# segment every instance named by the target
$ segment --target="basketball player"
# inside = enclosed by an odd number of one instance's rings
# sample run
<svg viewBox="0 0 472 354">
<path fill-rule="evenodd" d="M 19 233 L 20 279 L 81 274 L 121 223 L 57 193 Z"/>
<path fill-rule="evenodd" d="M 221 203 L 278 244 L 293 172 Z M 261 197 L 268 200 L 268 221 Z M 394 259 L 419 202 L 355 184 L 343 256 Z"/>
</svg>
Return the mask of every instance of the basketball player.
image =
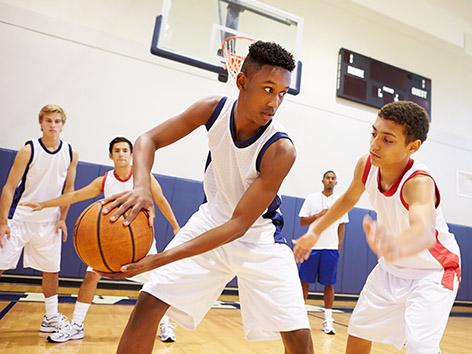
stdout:
<svg viewBox="0 0 472 354">
<path fill-rule="evenodd" d="M 169 309 L 169 316 L 182 326 L 191 329 L 196 327 L 230 280 L 236 275 L 238 279 L 242 316 L 246 338 L 250 340 L 270 340 L 282 337 L 286 353 L 312 353 L 313 349 L 308 320 L 297 269 L 292 253 L 281 234 L 283 218 L 279 210 L 281 199 L 277 194 L 281 184 L 295 162 L 295 148 L 282 127 L 272 120 L 289 88 L 291 73 L 295 65 L 291 54 L 277 44 L 258 41 L 250 46 L 249 53 L 237 78 L 239 99 L 217 97 L 200 100 L 185 111 L 161 124 L 139 137 L 136 144 L 133 191 L 104 200 L 106 212 L 117 206 L 122 205 L 113 215 L 114 219 L 131 208 L 126 224 L 132 221 L 138 211 L 144 208 L 153 213 L 150 195 L 150 172 L 156 150 L 175 142 L 201 126 L 208 130 L 210 152 L 207 160 L 204 179 L 206 201 L 171 242 L 163 253 L 146 257 L 140 262 L 124 267 L 122 272 L 111 277 L 127 277 L 155 268 L 151 273 L 151 280 L 144 285 L 119 345 L 118 353 L 151 353 L 159 319 Z"/>
<path fill-rule="evenodd" d="M 23 265 L 42 272 L 42 289 L 45 299 L 45 314 L 40 326 L 40 332 L 56 332 L 63 324 L 64 320 L 58 309 L 58 273 L 60 269 L 61 239 L 65 242 L 67 238 L 67 230 L 65 222 L 68 207 L 48 209 L 34 214 L 30 208 L 18 205 L 19 202 L 27 202 L 33 200 L 55 198 L 63 192 L 73 191 L 78 157 L 77 152 L 72 149 L 71 145 L 61 140 L 60 136 L 66 120 L 66 115 L 61 107 L 50 104 L 41 108 L 39 115 L 39 122 L 42 133 L 41 138 L 29 140 L 18 152 L 1 195 L 0 204 L 0 275 L 6 270 L 15 269 L 23 249 L 24 253 Z"/>
<path fill-rule="evenodd" d="M 310 227 L 308 233 L 295 242 L 294 254 L 299 262 L 305 260 L 325 229 L 354 206 L 364 191 L 368 192 L 372 204 L 378 216 L 376 223 L 366 216 L 363 225 L 369 246 L 379 258 L 377 266 L 370 273 L 351 318 L 348 330 L 347 354 L 370 353 L 372 341 L 391 344 L 399 348 L 406 344 L 407 353 L 439 354 L 439 345 L 457 292 L 460 279 L 460 253 L 454 235 L 450 233 L 442 213 L 439 189 L 425 165 L 410 158 L 421 146 L 426 139 L 429 126 L 429 118 L 425 110 L 413 102 L 399 101 L 383 106 L 372 128 L 370 153 L 359 160 L 355 169 L 354 178 L 349 188 L 317 223 Z"/>
<path fill-rule="evenodd" d="M 334 285 L 336 282 L 337 268 L 339 255 L 342 247 L 345 230 L 345 223 L 349 222 L 348 215 L 346 214 L 323 232 L 319 240 L 312 250 L 308 260 L 300 265 L 299 272 L 305 301 L 308 297 L 309 284 L 318 282 L 324 286 L 324 292 L 323 296 L 324 304 L 324 318 L 322 329 L 326 334 L 334 335 L 336 332 L 333 325 L 332 308 L 334 300 Z M 336 174 L 332 170 L 324 172 L 322 179 L 323 191 L 311 194 L 306 198 L 299 213 L 301 226 L 307 226 L 313 223 L 326 213 L 331 206 L 339 197 L 334 191 L 337 180 Z"/>
<path fill-rule="evenodd" d="M 57 198 L 43 202 L 29 202 L 22 204 L 29 207 L 35 211 L 39 211 L 45 208 L 70 205 L 77 202 L 93 198 L 103 193 L 107 197 L 123 191 L 131 190 L 133 185 L 132 178 L 131 156 L 133 148 L 132 143 L 124 137 L 116 137 L 109 144 L 109 156 L 114 165 L 114 170 L 106 172 L 103 176 L 98 177 L 88 185 L 78 190 L 64 194 Z M 74 311 L 72 320 L 55 333 L 51 334 L 48 339 L 52 342 L 64 342 L 73 339 L 81 339 L 85 336 L 83 323 L 96 291 L 97 285 L 101 276 L 94 272 L 92 268 L 88 267 L 85 278 L 79 290 L 78 296 Z M 168 202 L 163 194 L 160 186 L 156 179 L 151 178 L 151 189 L 153 198 L 161 212 L 171 225 L 175 235 L 179 230 L 179 226 Z M 160 339 L 165 342 L 175 342 L 175 334 L 167 316 L 163 316 L 160 326 Z M 131 279 L 142 283 L 147 280 L 146 273 Z M 158 253 L 154 242 L 149 253 L 153 254 Z"/>
</svg>

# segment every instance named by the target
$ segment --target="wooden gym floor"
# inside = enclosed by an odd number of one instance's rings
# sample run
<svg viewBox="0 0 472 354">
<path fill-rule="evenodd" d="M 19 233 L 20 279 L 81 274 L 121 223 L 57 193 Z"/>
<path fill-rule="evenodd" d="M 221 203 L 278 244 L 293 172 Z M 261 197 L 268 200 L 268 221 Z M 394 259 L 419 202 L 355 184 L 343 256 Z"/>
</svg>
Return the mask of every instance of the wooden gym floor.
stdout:
<svg viewBox="0 0 472 354">
<path fill-rule="evenodd" d="M 53 344 L 46 341 L 47 335 L 37 332 L 43 315 L 44 307 L 40 294 L 41 290 L 39 286 L 0 283 L 0 354 L 33 354 L 40 353 L 95 354 L 115 353 L 120 336 L 132 309 L 132 304 L 95 304 L 91 307 L 85 323 L 86 334 L 84 339 L 58 344 Z M 231 304 L 226 308 L 212 308 L 197 330 L 191 331 L 176 327 L 177 341 L 174 343 L 163 343 L 156 339 L 153 353 L 180 354 L 234 354 L 263 354 L 283 353 L 282 341 L 254 342 L 244 341 L 240 311 L 230 303 L 238 301 L 237 296 L 221 296 L 220 301 Z M 334 307 L 345 311 L 334 315 L 337 334 L 333 336 L 326 335 L 321 332 L 323 313 L 312 310 L 309 315 L 316 354 L 344 353 L 347 325 L 354 302 L 346 301 L 336 301 Z M 442 341 L 442 354 L 472 354 L 472 344 L 469 340 L 472 333 L 472 306 L 455 306 Z M 105 296 L 106 299 L 96 300 L 106 302 L 107 296 L 133 297 L 137 295 L 136 291 L 98 289 L 97 294 Z M 74 305 L 71 296 L 65 296 L 60 299 L 68 302 L 61 302 L 58 307 L 64 315 L 71 317 Z M 399 353 L 395 348 L 386 345 L 374 344 L 372 354 L 380 354 Z M 60 294 L 68 295 L 77 293 L 77 288 L 60 288 Z M 322 305 L 321 300 L 310 300 L 311 310 Z M 27 298 L 17 301 L 19 293 L 28 293 Z"/>
</svg>

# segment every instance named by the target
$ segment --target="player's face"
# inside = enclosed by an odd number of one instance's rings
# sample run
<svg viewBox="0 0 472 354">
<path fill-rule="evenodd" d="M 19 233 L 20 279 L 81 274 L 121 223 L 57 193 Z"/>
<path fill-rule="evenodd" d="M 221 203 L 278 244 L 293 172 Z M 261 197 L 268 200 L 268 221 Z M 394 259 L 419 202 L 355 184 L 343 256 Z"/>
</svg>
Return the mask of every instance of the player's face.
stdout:
<svg viewBox="0 0 472 354">
<path fill-rule="evenodd" d="M 243 76 L 241 81 L 238 80 L 238 86 L 240 89 L 240 99 L 244 104 L 244 109 L 250 119 L 256 124 L 260 126 L 264 126 L 272 119 L 283 100 L 289 88 L 291 76 L 290 72 L 282 67 L 268 65 L 264 65 L 260 68 L 252 71 L 248 75 L 240 74 Z"/>
<path fill-rule="evenodd" d="M 329 172 L 323 177 L 322 182 L 325 190 L 333 190 L 337 182 L 336 175 L 333 173 Z"/>
<path fill-rule="evenodd" d="M 113 145 L 112 152 L 110 155 L 111 160 L 114 162 L 115 167 L 126 167 L 130 165 L 131 161 L 131 152 L 129 144 L 125 142 L 118 142 Z"/>
<path fill-rule="evenodd" d="M 418 140 L 406 144 L 406 137 L 403 126 L 393 121 L 378 117 L 372 127 L 370 150 L 370 154 L 372 162 L 375 166 L 387 166 L 402 162 L 409 158 L 411 154 L 417 151 L 420 144 Z"/>
<path fill-rule="evenodd" d="M 59 137 L 64 125 L 61 114 L 56 112 L 48 112 L 43 114 L 42 119 L 40 123 L 42 133 L 44 137 L 55 138 Z"/>
</svg>

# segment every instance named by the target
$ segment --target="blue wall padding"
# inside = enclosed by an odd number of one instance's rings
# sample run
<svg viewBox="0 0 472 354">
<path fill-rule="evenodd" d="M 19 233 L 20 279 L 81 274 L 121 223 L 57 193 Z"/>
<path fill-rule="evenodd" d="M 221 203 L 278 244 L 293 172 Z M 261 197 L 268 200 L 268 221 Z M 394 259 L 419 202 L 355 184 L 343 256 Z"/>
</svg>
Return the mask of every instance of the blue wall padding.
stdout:
<svg viewBox="0 0 472 354">
<path fill-rule="evenodd" d="M 352 294 L 359 294 L 368 275 L 377 262 L 376 257 L 370 250 L 366 242 L 362 228 L 362 219 L 366 213 L 375 218 L 375 213 L 368 209 L 354 208 L 349 214 L 350 221 L 346 227 L 346 234 L 344 244 L 339 263 L 337 281 L 335 291 L 339 293 Z M 197 181 L 162 175 L 155 175 L 159 182 L 165 195 L 172 207 L 178 221 L 181 226 L 185 224 L 190 217 L 198 208 L 204 199 L 202 183 Z M 75 221 L 82 211 L 92 201 L 86 201 L 71 206 L 67 219 L 69 238 L 63 247 L 60 277 L 83 277 L 86 267 L 77 256 L 73 247 L 72 236 Z M 461 248 L 462 258 L 462 284 L 457 296 L 458 300 L 472 300 L 472 258 L 466 256 L 472 249 L 472 227 L 450 224 L 450 230 L 454 233 Z M 282 232 L 291 247 L 293 239 L 297 238 L 305 232 L 307 228 L 300 226 L 298 214 L 303 203 L 303 199 L 289 196 L 282 196 L 282 203 L 281 210 L 284 216 L 285 224 Z M 109 166 L 80 162 L 78 166 L 75 188 L 79 189 L 112 168 Z M 155 225 L 157 246 L 159 251 L 163 250 L 173 237 L 172 229 L 161 213 L 157 210 Z M 4 185 L 8 176 L 8 172 L 14 160 L 16 152 L 8 149 L 0 149 L 0 186 Z M 30 269 L 23 269 L 21 259 L 17 269 L 8 271 L 9 274 L 40 274 Z M 311 291 L 321 291 L 324 289 L 318 284 L 312 284 Z M 234 278 L 228 285 L 237 287 L 237 282 Z M 94 201 L 104 197 L 99 195 Z"/>
</svg>

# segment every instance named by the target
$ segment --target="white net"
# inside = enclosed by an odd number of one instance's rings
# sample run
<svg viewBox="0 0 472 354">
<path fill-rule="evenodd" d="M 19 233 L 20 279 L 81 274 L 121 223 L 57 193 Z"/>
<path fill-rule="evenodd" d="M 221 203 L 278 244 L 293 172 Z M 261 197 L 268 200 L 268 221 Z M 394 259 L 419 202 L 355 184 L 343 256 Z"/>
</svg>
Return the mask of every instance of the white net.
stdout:
<svg viewBox="0 0 472 354">
<path fill-rule="evenodd" d="M 226 38 L 222 43 L 221 49 L 223 53 L 225 60 L 225 67 L 228 73 L 228 77 L 229 81 L 234 83 L 238 74 L 239 74 L 242 64 L 245 58 L 249 51 L 249 46 L 255 41 L 249 37 L 239 36 L 231 36 Z"/>
</svg>

